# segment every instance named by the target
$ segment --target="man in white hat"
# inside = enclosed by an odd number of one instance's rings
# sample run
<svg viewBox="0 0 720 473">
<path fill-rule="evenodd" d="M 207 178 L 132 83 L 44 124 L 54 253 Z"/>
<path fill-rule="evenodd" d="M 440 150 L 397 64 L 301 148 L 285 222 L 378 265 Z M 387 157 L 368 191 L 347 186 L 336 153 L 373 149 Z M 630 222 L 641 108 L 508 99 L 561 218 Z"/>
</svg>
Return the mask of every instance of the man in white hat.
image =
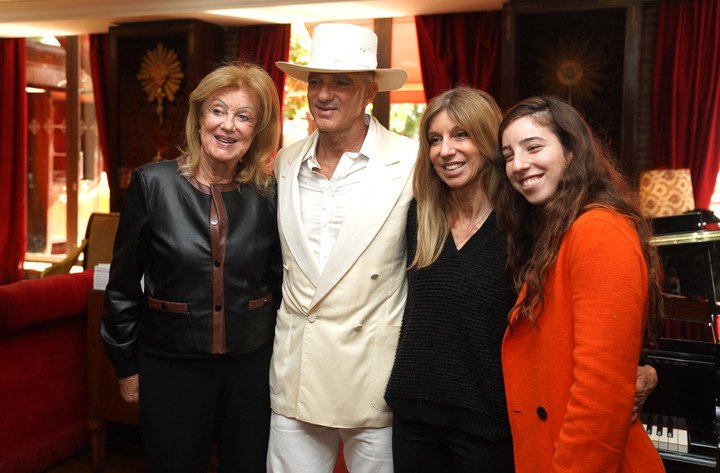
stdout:
<svg viewBox="0 0 720 473">
<path fill-rule="evenodd" d="M 320 24 L 314 29 L 310 64 L 275 63 L 285 73 L 308 83 L 308 103 L 318 129 L 310 137 L 279 151 L 274 167 L 278 183 L 278 219 L 285 270 L 282 303 L 278 313 L 270 380 L 272 414 L 268 464 L 268 472 L 332 472 L 341 439 L 345 461 L 351 473 L 392 473 L 391 431 L 392 415 L 383 397 L 394 358 L 406 294 L 405 226 L 407 209 L 412 197 L 411 173 L 417 152 L 417 142 L 389 131 L 364 111 L 378 91 L 396 90 L 404 84 L 407 74 L 401 69 L 377 69 L 377 36 L 369 29 L 347 24 Z"/>
</svg>

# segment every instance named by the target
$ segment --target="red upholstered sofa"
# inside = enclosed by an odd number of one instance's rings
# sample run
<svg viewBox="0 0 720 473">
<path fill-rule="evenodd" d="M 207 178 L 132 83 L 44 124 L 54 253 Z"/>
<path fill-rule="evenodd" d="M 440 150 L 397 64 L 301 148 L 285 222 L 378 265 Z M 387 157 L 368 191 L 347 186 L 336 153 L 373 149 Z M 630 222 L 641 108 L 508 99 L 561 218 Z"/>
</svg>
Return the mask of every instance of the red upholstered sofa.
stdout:
<svg viewBox="0 0 720 473">
<path fill-rule="evenodd" d="M 93 270 L 81 273 L 53 276 L 0 286 L 0 473 L 40 472 L 88 446 L 86 367 L 86 312 L 88 291 L 92 286 Z"/>
</svg>

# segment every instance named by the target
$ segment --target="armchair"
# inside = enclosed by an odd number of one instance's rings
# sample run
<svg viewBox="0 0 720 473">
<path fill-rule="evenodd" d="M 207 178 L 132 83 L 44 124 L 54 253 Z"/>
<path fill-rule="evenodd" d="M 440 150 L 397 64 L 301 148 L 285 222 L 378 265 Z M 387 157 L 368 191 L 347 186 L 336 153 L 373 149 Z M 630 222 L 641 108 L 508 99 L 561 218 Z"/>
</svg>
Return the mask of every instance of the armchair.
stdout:
<svg viewBox="0 0 720 473">
<path fill-rule="evenodd" d="M 88 446 L 86 370 L 86 324 L 85 315 L 89 290 L 92 286 L 93 270 L 80 273 L 68 274 L 18 282 L 0 286 L 0 398 L 1 413 L 0 418 L 0 473 L 31 473 L 40 472 Z"/>
</svg>

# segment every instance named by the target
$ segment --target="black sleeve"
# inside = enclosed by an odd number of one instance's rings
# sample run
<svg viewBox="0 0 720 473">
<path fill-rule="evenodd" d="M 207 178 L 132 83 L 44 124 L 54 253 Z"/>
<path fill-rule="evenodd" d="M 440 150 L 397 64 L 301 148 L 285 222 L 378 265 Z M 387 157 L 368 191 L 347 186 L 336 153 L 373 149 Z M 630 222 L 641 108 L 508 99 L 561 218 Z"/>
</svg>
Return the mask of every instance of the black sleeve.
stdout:
<svg viewBox="0 0 720 473">
<path fill-rule="evenodd" d="M 138 323 L 144 298 L 140 282 L 144 272 L 147 247 L 149 215 L 147 202 L 146 182 L 140 170 L 136 170 L 125 193 L 113 249 L 113 259 L 111 265 L 109 279 L 105 295 L 105 308 L 101 321 L 101 335 L 107 356 L 113 364 L 119 378 L 124 378 L 138 373 Z"/>
<path fill-rule="evenodd" d="M 643 349 L 640 354 L 639 365 L 640 366 L 646 365 L 650 365 L 652 364 L 646 349 Z"/>
<path fill-rule="evenodd" d="M 275 244 L 271 249 L 272 253 L 270 259 L 269 276 L 273 291 L 273 300 L 276 310 L 280 307 L 282 296 L 283 265 L 282 258 L 281 247 L 279 239 L 279 233 L 277 223 L 277 184 L 275 181 L 275 190 L 273 194 L 268 197 L 274 218 Z"/>
</svg>

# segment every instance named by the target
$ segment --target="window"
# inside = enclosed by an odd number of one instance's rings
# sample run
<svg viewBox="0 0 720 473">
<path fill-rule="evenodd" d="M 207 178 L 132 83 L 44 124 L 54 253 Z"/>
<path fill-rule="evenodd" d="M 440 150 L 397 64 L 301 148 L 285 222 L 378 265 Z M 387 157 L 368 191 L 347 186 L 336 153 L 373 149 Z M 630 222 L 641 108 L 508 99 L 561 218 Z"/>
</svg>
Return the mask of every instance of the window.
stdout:
<svg viewBox="0 0 720 473">
<path fill-rule="evenodd" d="M 89 38 L 85 36 L 76 41 L 58 37 L 53 44 L 45 38 L 31 38 L 27 39 L 28 143 L 28 170 L 27 261 L 51 262 L 62 258 L 67 250 L 74 248 L 82 240 L 90 214 L 96 211 L 109 212 L 109 193 L 106 176 L 102 169 L 102 155 L 99 144 L 89 61 Z M 79 86 L 80 109 L 73 114 L 68 103 L 68 62 L 73 62 L 72 58 L 80 63 L 80 72 L 76 82 Z M 70 162 L 68 152 L 69 134 L 74 128 L 79 134 L 80 147 L 77 167 Z M 68 121 L 70 116 L 79 116 L 79 122 L 73 128 Z M 67 50 L 79 43 L 79 54 Z M 69 226 L 67 222 L 77 222 L 77 227 Z M 68 235 L 77 241 L 68 242 Z"/>
</svg>

